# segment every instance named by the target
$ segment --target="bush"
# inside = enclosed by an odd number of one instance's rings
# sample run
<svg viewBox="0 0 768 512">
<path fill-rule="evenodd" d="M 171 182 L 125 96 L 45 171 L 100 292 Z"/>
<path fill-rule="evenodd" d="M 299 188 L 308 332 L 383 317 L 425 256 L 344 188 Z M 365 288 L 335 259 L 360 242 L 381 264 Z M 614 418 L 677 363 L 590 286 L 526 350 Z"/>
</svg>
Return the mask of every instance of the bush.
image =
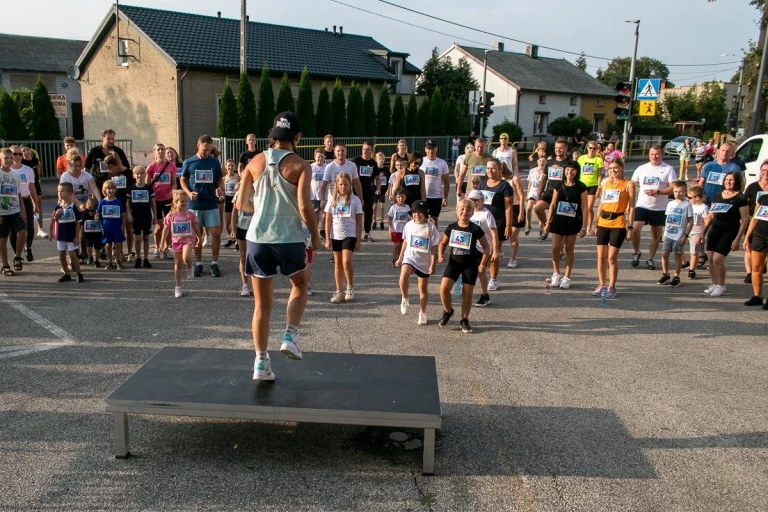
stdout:
<svg viewBox="0 0 768 512">
<path fill-rule="evenodd" d="M 323 137 L 324 135 L 332 133 L 332 118 L 330 96 L 328 91 L 327 84 L 323 82 L 320 89 L 315 119 L 315 126 L 316 136 Z"/>
<path fill-rule="evenodd" d="M 16 103 L 8 93 L 4 89 L 0 91 L 0 139 L 15 140 L 22 140 L 27 138 L 26 130 L 19 113 Z"/>
<path fill-rule="evenodd" d="M 406 119 L 405 108 L 402 97 L 399 93 L 395 99 L 392 114 L 392 127 L 393 135 L 398 136 L 402 136 L 406 134 Z"/>
<path fill-rule="evenodd" d="M 248 134 L 253 134 L 258 137 L 265 136 L 267 133 L 260 133 L 258 129 L 258 125 L 255 99 L 247 73 L 241 73 L 238 88 L 238 96 L 236 101 L 237 119 L 239 130 L 239 135 L 244 137 Z"/>
<path fill-rule="evenodd" d="M 386 84 L 382 84 L 378 107 L 377 118 L 377 136 L 384 137 L 392 136 L 392 127 L 391 118 L 392 114 L 389 93 Z"/>
<path fill-rule="evenodd" d="M 305 66 L 300 77 L 297 106 L 297 114 L 301 121 L 302 132 L 304 137 L 315 137 L 315 126 L 313 96 L 311 85 L 311 80 L 306 66 Z"/>
<path fill-rule="evenodd" d="M 365 136 L 373 137 L 376 133 L 376 128 L 377 122 L 374 98 L 371 84 L 368 83 L 365 91 L 363 103 L 363 129 Z"/>
<path fill-rule="evenodd" d="M 406 121 L 405 136 L 415 136 L 418 132 L 418 107 L 415 95 L 410 95 L 410 96 L 406 110 Z"/>
<path fill-rule="evenodd" d="M 581 127 L 582 134 L 586 136 L 592 132 L 592 123 L 587 119 L 580 116 L 574 117 L 560 117 L 551 122 L 548 127 L 548 133 L 558 137 L 571 137 L 575 134 L 577 129 Z"/>
<path fill-rule="evenodd" d="M 348 127 L 346 113 L 346 101 L 342 85 L 340 79 L 337 78 L 334 85 L 331 96 L 331 112 L 332 134 L 336 137 L 344 137 L 348 136 Z"/>
<path fill-rule="evenodd" d="M 349 137 L 357 137 L 368 136 L 369 134 L 364 132 L 364 110 L 362 93 L 358 85 L 353 81 L 350 87 L 347 100 L 347 120 Z"/>
<path fill-rule="evenodd" d="M 217 137 L 238 137 L 240 131 L 238 126 L 237 111 L 237 104 L 228 80 L 225 83 L 219 106 L 219 113 L 217 131 Z"/>
<path fill-rule="evenodd" d="M 288 111 L 295 112 L 295 104 L 290 85 L 287 73 L 284 73 L 280 85 L 276 106 L 275 108 L 276 114 L 281 112 Z"/>
<path fill-rule="evenodd" d="M 29 129 L 31 138 L 35 140 L 57 140 L 61 137 L 60 132 L 59 122 L 55 115 L 55 110 L 49 96 L 48 91 L 42 80 L 38 79 L 36 83 L 32 98 L 32 110 L 30 118 L 30 125 Z"/>
<path fill-rule="evenodd" d="M 271 130 L 271 125 L 276 113 L 275 111 L 274 92 L 268 69 L 265 63 L 261 73 L 259 89 L 258 122 L 258 128 L 257 137 L 266 137 Z"/>
<path fill-rule="evenodd" d="M 510 144 L 517 142 L 522 140 L 523 133 L 521 128 L 513 122 L 505 118 L 503 122 L 492 127 L 492 141 L 499 141 L 499 138 L 502 133 L 506 133 L 509 137 Z"/>
</svg>

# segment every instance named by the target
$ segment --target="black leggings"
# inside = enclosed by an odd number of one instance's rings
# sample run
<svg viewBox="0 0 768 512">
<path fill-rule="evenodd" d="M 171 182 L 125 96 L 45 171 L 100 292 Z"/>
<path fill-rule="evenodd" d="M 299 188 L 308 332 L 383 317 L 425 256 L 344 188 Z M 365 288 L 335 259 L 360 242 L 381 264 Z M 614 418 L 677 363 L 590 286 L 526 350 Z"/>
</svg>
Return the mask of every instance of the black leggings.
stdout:
<svg viewBox="0 0 768 512">
<path fill-rule="evenodd" d="M 373 217 L 373 211 L 375 199 L 373 193 L 369 194 L 364 194 L 363 198 L 364 228 L 364 233 L 370 233 Z"/>
<path fill-rule="evenodd" d="M 23 197 L 23 206 L 25 210 L 26 238 L 26 248 L 31 248 L 34 239 L 36 226 L 34 221 L 33 202 L 31 196 Z M 16 236 L 11 236 L 10 239 L 11 247 L 14 253 L 16 253 Z"/>
</svg>

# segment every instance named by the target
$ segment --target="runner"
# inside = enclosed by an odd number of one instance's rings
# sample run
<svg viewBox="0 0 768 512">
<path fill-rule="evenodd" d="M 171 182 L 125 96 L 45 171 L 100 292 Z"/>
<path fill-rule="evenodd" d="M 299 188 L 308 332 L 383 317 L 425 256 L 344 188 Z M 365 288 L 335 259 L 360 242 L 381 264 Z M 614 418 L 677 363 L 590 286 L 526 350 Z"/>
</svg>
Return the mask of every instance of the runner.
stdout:
<svg viewBox="0 0 768 512">
<path fill-rule="evenodd" d="M 505 163 L 512 172 L 514 176 L 518 176 L 519 172 L 518 167 L 518 158 L 517 151 L 509 145 L 509 135 L 503 132 L 499 137 L 500 146 L 493 150 L 492 157 L 499 159 L 500 163 Z"/>
<path fill-rule="evenodd" d="M 527 181 L 528 187 L 526 196 L 525 227 L 524 235 L 528 236 L 532 228 L 532 217 L 534 207 L 538 199 L 541 180 L 547 171 L 546 167 L 547 157 L 543 155 L 537 158 L 536 166 L 530 169 Z M 540 219 L 539 231 L 543 232 L 543 225 Z"/>
<path fill-rule="evenodd" d="M 744 303 L 747 306 L 756 306 L 761 305 L 763 309 L 768 310 L 768 302 L 763 302 L 762 290 L 763 288 L 763 273 L 765 266 L 765 260 L 768 253 L 768 194 L 763 194 L 757 200 L 749 226 L 747 230 L 744 242 L 744 250 L 751 256 L 751 260 L 752 277 L 751 281 L 753 294 L 751 298 Z M 764 162 L 761 166 L 761 179 L 762 177 L 762 169 L 768 163 Z"/>
<path fill-rule="evenodd" d="M 102 144 L 94 147 L 89 151 L 84 164 L 85 169 L 89 170 L 95 181 L 97 188 L 101 190 L 104 182 L 108 179 L 108 170 L 106 166 L 103 162 L 107 156 L 113 151 L 122 164 L 122 168 L 130 169 L 130 163 L 123 150 L 114 144 L 116 135 L 114 130 L 110 129 L 105 129 L 101 134 Z"/>
<path fill-rule="evenodd" d="M 739 166 L 735 163 L 730 161 L 729 154 L 732 147 L 732 143 L 726 142 L 717 149 L 717 159 L 706 163 L 703 168 L 697 184 L 703 188 L 707 205 L 711 206 L 715 196 L 724 189 L 723 180 L 727 173 L 732 172 L 740 174 L 741 178 L 740 182 L 744 183 L 744 176 Z"/>
<path fill-rule="evenodd" d="M 499 258 L 501 254 L 503 243 L 510 237 L 513 223 L 513 198 L 514 192 L 512 186 L 502 178 L 501 163 L 497 158 L 491 158 L 486 165 L 486 172 L 487 180 L 481 183 L 477 188 L 484 195 L 484 203 L 494 218 L 498 232 L 498 246 L 491 248 L 497 256 L 496 260 L 492 259 L 488 265 L 490 278 L 487 289 L 495 292 L 498 288 L 498 278 L 500 263 Z"/>
<path fill-rule="evenodd" d="M 24 216 L 26 229 L 26 243 L 24 250 L 27 262 L 32 262 L 34 259 L 31 247 L 34 240 L 36 225 L 34 216 L 37 211 L 38 200 L 35 185 L 37 183 L 35 171 L 26 165 L 22 164 L 23 156 L 23 151 L 21 146 L 15 145 L 10 146 L 13 156 L 13 162 L 11 169 L 19 176 L 20 182 L 20 191 L 22 199 L 20 206 L 25 212 Z M 15 252 L 21 252 L 21 248 L 16 251 L 16 237 L 11 237 L 11 248 Z"/>
<path fill-rule="evenodd" d="M 406 193 L 406 204 L 410 205 L 417 200 L 426 201 L 425 173 L 421 169 L 423 161 L 422 157 L 419 153 L 415 152 L 410 155 L 405 169 L 399 165 L 394 184 L 394 190 L 404 189 Z"/>
<path fill-rule="evenodd" d="M 364 217 L 364 236 L 363 240 L 369 242 L 375 242 L 370 233 L 373 219 L 374 197 L 374 192 L 376 187 L 375 176 L 376 162 L 372 157 L 373 151 L 373 147 L 371 143 L 366 141 L 362 145 L 362 155 L 355 158 L 353 162 L 357 167 L 362 194 L 362 198 Z"/>
<path fill-rule="evenodd" d="M 463 181 L 459 182 L 459 177 L 461 173 L 461 170 L 467 156 L 469 156 L 474 151 L 474 147 L 468 143 L 464 148 L 464 153 L 457 158 L 454 167 L 454 175 L 456 186 L 457 197 L 460 194 L 465 194 L 467 190 L 467 185 L 469 178 L 469 172 L 464 175 Z"/>
<path fill-rule="evenodd" d="M 588 197 L 587 208 L 587 233 L 590 237 L 595 235 L 594 226 L 594 206 L 596 194 L 599 185 L 603 179 L 603 169 L 604 163 L 602 158 L 597 155 L 597 145 L 593 140 L 587 143 L 587 155 L 583 155 L 577 160 L 580 167 L 580 180 L 587 188 Z"/>
<path fill-rule="evenodd" d="M 341 173 L 337 175 L 332 197 L 325 209 L 326 217 L 326 248 L 334 252 L 334 274 L 336 290 L 331 299 L 331 303 L 336 304 L 354 299 L 354 270 L 352 261 L 354 252 L 360 250 L 360 241 L 362 237 L 363 208 L 358 197 L 352 194 L 351 180 L 348 174 Z M 343 278 L 347 281 L 346 291 L 342 293 Z"/>
<path fill-rule="evenodd" d="M 426 201 L 429 217 L 433 224 L 437 227 L 439 218 L 442 208 L 447 206 L 448 198 L 450 191 L 449 168 L 447 163 L 442 159 L 437 157 L 437 142 L 432 139 L 428 139 L 425 143 L 425 156 L 422 164 L 420 168 L 423 172 L 425 177 Z"/>
<path fill-rule="evenodd" d="M 473 152 L 467 155 L 461 167 L 460 173 L 456 183 L 464 183 L 465 179 L 470 179 L 474 176 L 478 176 L 485 179 L 486 166 L 487 162 L 492 158 L 487 152 L 487 141 L 482 137 L 477 137 L 474 143 Z M 457 185 L 457 199 L 462 199 L 464 191 L 460 190 Z M 466 192 L 471 190 L 470 183 L 467 182 Z"/>
<path fill-rule="evenodd" d="M 538 197 L 534 207 L 534 212 L 538 219 L 540 226 L 539 241 L 545 241 L 548 235 L 548 231 L 543 228 L 546 223 L 546 215 L 550 207 L 552 200 L 554 189 L 562 182 L 564 169 L 568 161 L 566 155 L 568 144 L 564 139 L 560 139 L 555 142 L 555 158 L 547 161 L 547 172 L 542 178 L 539 186 Z"/>
<path fill-rule="evenodd" d="M 749 203 L 748 208 L 750 215 L 755 211 L 759 198 L 768 194 L 768 159 L 760 165 L 759 179 L 747 186 L 744 193 L 747 198 Z M 745 251 L 744 262 L 747 275 L 743 281 L 748 284 L 752 282 L 752 268 L 751 261 L 752 257 L 749 251 Z"/>
<path fill-rule="evenodd" d="M 256 148 L 256 136 L 253 134 L 248 134 L 245 139 L 246 146 L 246 150 L 241 153 L 238 160 L 237 175 L 241 176 L 250 160 L 262 151 Z"/>
<path fill-rule="evenodd" d="M 2 259 L 2 273 L 8 277 L 16 276 L 14 271 L 21 271 L 23 267 L 21 253 L 26 235 L 26 224 L 25 211 L 22 206 L 21 181 L 18 174 L 11 169 L 14 159 L 13 152 L 8 148 L 1 148 L 0 153 L 0 259 Z M 14 270 L 9 266 L 7 240 L 9 235 L 16 238 L 16 248 L 14 261 Z"/>
<path fill-rule="evenodd" d="M 146 169 L 147 179 L 154 192 L 156 209 L 155 216 L 155 224 L 153 232 L 154 244 L 154 248 L 153 257 L 160 260 L 163 256 L 162 250 L 167 252 L 168 248 L 163 246 L 162 235 L 164 218 L 170 211 L 173 190 L 176 190 L 176 167 L 175 163 L 168 160 L 167 155 L 167 150 L 163 144 L 158 143 L 153 147 L 153 152 L 155 156 L 155 161 L 149 164 Z"/>
<path fill-rule="evenodd" d="M 490 260 L 492 262 L 498 259 L 498 254 L 496 248 L 500 246 L 498 239 L 498 232 L 495 220 L 492 214 L 485 206 L 485 199 L 483 194 L 479 189 L 474 189 L 467 194 L 467 198 L 473 202 L 474 208 L 474 212 L 469 221 L 481 227 L 486 236 L 491 240 L 492 254 Z M 490 303 L 490 296 L 488 292 L 488 276 L 485 266 L 478 274 L 481 286 L 481 293 L 478 298 L 474 303 L 474 306 L 485 307 Z M 483 254 L 482 246 L 478 245 L 477 250 Z"/>
<path fill-rule="evenodd" d="M 326 163 L 321 190 L 321 210 L 325 211 L 326 204 L 330 201 L 336 182 L 336 177 L 341 173 L 345 173 L 350 177 L 354 193 L 362 200 L 363 196 L 357 168 L 354 162 L 347 160 L 347 148 L 345 144 L 339 143 L 334 148 L 334 159 Z"/>
</svg>

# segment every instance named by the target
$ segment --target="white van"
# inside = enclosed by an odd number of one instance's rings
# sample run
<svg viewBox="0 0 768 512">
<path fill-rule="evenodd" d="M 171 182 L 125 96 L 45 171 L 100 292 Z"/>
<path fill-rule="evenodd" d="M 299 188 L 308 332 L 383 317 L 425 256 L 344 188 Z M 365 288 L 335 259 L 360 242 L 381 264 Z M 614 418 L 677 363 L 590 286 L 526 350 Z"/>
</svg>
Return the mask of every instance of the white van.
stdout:
<svg viewBox="0 0 768 512">
<path fill-rule="evenodd" d="M 751 137 L 744 141 L 736 150 L 736 156 L 742 159 L 746 164 L 746 182 L 745 186 L 759 179 L 759 171 L 761 163 L 768 158 L 768 134 L 759 134 Z"/>
</svg>

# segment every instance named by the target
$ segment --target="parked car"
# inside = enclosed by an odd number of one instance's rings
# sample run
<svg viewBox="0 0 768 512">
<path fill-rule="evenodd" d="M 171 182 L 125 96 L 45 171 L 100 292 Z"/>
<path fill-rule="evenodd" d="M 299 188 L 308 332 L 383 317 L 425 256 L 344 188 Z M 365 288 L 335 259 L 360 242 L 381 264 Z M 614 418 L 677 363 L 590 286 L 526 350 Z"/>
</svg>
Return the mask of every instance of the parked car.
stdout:
<svg viewBox="0 0 768 512">
<path fill-rule="evenodd" d="M 691 156 L 693 156 L 694 150 L 699 139 L 694 137 L 688 136 L 679 136 L 670 140 L 664 147 L 664 156 L 678 156 L 678 148 L 683 145 L 685 140 L 689 138 L 691 149 Z"/>
<path fill-rule="evenodd" d="M 761 163 L 768 158 L 768 134 L 760 134 L 749 138 L 739 145 L 736 151 L 735 156 L 742 159 L 747 167 L 745 179 L 745 186 L 759 179 L 759 175 Z"/>
</svg>

